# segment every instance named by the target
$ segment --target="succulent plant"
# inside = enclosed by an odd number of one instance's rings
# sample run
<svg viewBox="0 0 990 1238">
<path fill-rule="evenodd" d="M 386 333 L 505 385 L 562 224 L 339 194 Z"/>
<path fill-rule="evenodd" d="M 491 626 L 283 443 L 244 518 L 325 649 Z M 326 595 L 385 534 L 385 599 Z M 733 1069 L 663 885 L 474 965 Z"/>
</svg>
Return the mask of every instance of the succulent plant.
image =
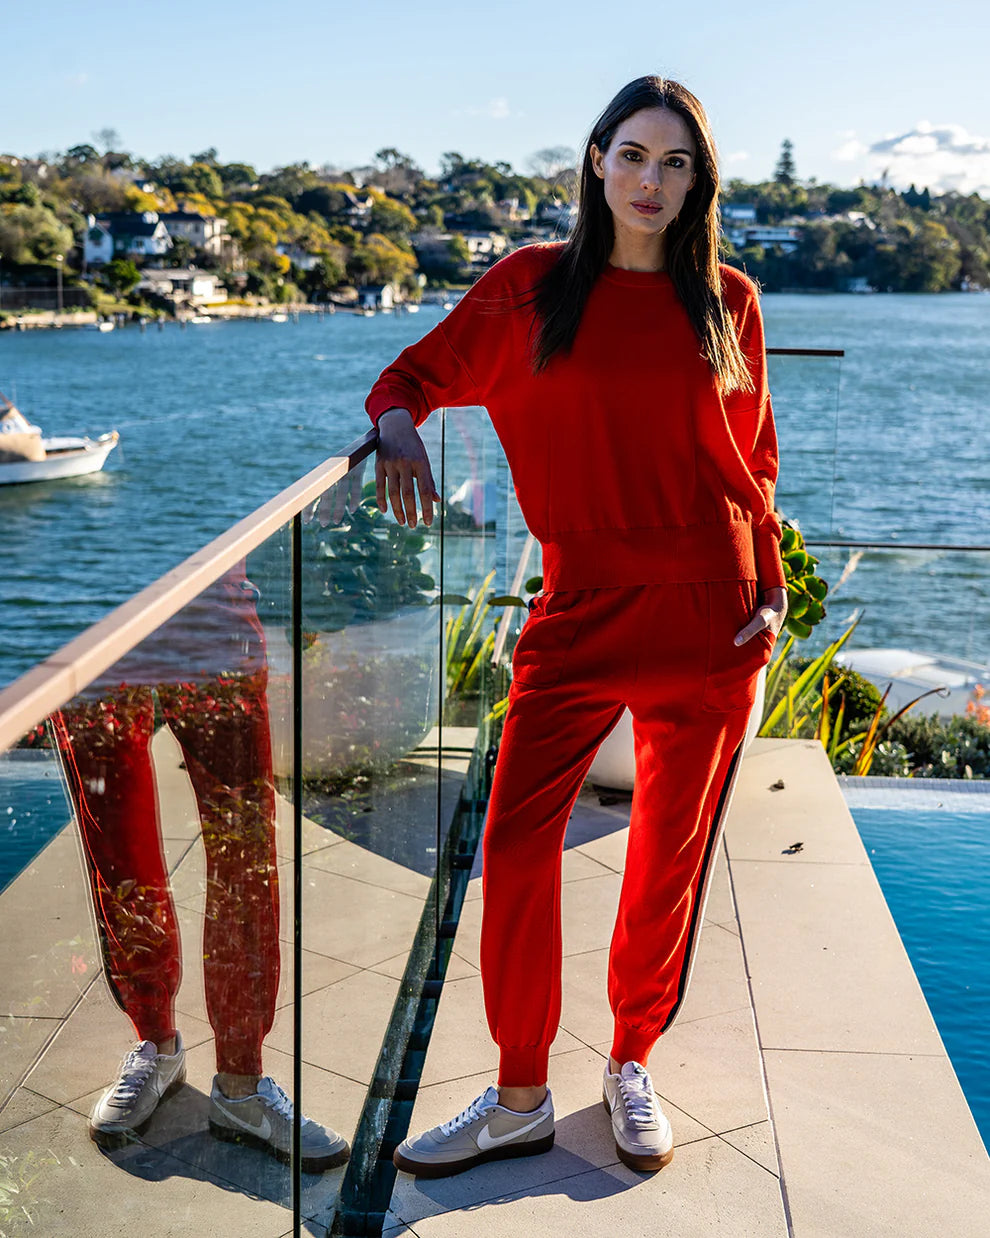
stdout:
<svg viewBox="0 0 990 1238">
<path fill-rule="evenodd" d="M 804 639 L 811 635 L 812 630 L 827 614 L 824 602 L 828 592 L 828 583 L 814 572 L 819 560 L 807 551 L 803 537 L 799 530 L 785 521 L 781 537 L 780 550 L 786 580 L 788 611 L 785 626 L 792 635 Z"/>
</svg>

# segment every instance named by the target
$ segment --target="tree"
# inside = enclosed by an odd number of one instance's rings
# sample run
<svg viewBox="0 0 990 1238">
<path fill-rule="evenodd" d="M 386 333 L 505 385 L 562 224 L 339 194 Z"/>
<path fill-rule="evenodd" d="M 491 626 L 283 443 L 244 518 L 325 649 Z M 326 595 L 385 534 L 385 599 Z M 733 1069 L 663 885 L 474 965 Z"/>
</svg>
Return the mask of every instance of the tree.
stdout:
<svg viewBox="0 0 990 1238">
<path fill-rule="evenodd" d="M 115 258 L 104 266 L 101 272 L 101 279 L 109 288 L 119 296 L 123 296 L 141 281 L 141 274 L 137 267 L 132 260 L 128 259 Z"/>
<path fill-rule="evenodd" d="M 796 169 L 793 157 L 793 146 L 790 140 L 785 138 L 782 143 L 781 150 L 774 172 L 774 178 L 778 183 L 788 186 L 793 185 L 796 179 Z"/>
<path fill-rule="evenodd" d="M 95 132 L 92 135 L 98 146 L 102 148 L 104 154 L 108 154 L 113 151 L 119 150 L 122 141 L 119 132 L 115 129 L 111 127 L 105 127 Z"/>
<path fill-rule="evenodd" d="M 408 241 L 409 234 L 417 228 L 417 220 L 407 206 L 387 197 L 375 195 L 369 218 L 369 230 L 383 235 L 397 241 Z"/>
<path fill-rule="evenodd" d="M 22 203 L 5 203 L 0 206 L 0 250 L 3 254 L 5 264 L 26 265 L 34 263 L 53 263 L 57 254 L 68 255 L 74 244 L 73 234 L 69 227 L 60 221 L 54 212 L 44 205 L 29 205 Z"/>
<path fill-rule="evenodd" d="M 566 171 L 573 170 L 577 162 L 576 152 L 572 148 L 565 146 L 554 146 L 536 151 L 529 158 L 526 163 L 534 175 L 551 182 L 555 180 Z"/>
<path fill-rule="evenodd" d="M 377 284 L 398 283 L 416 270 L 416 257 L 401 249 L 388 238 L 380 234 L 370 234 L 362 245 L 355 246 L 348 263 L 348 273 L 357 284 Z"/>
</svg>

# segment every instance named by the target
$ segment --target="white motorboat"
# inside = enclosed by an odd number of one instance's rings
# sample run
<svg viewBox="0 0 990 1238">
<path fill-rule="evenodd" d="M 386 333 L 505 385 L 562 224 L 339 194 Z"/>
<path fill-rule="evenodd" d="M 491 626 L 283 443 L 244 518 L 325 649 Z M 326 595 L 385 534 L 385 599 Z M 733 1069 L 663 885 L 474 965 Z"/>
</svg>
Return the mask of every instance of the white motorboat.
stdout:
<svg viewBox="0 0 990 1238">
<path fill-rule="evenodd" d="M 190 316 L 186 319 L 186 322 L 193 325 L 200 325 L 212 323 L 213 319 L 210 315 L 197 313 Z"/>
<path fill-rule="evenodd" d="M 119 433 L 113 431 L 95 438 L 68 436 L 44 437 L 40 427 L 30 424 L 15 406 L 0 393 L 3 409 L 0 413 L 0 484 L 28 483 L 76 477 L 99 472 L 119 440 Z"/>
<path fill-rule="evenodd" d="M 289 319 L 288 313 L 281 311 L 276 311 L 271 314 L 269 320 L 274 323 L 287 323 Z"/>
<path fill-rule="evenodd" d="M 89 325 L 89 329 L 102 333 L 107 333 L 112 332 L 115 328 L 114 322 L 109 320 L 99 320 Z"/>
<path fill-rule="evenodd" d="M 937 687 L 944 690 L 927 696 L 912 709 L 911 714 L 936 714 L 943 719 L 967 712 L 967 704 L 974 700 L 974 689 L 979 685 L 990 687 L 990 665 L 946 655 L 921 652 L 900 648 L 854 649 L 841 650 L 834 659 L 837 665 L 855 671 L 870 681 L 882 692 L 890 685 L 886 705 L 892 714 L 921 694 Z"/>
</svg>

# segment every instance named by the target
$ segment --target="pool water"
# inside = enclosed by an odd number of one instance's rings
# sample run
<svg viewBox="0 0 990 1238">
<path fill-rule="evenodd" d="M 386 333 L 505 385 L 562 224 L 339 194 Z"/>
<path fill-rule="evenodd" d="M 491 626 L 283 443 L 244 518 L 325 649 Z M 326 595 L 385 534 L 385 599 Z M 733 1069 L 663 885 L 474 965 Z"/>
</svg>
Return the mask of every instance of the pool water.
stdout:
<svg viewBox="0 0 990 1238">
<path fill-rule="evenodd" d="M 28 865 L 43 848 L 69 821 L 71 813 L 63 787 L 55 754 L 49 751 L 15 751 L 0 754 L 0 893 Z"/>
<path fill-rule="evenodd" d="M 860 792 L 848 805 L 985 1144 L 990 1147 L 990 877 L 990 794 L 892 792 L 885 804 L 883 790 Z"/>
</svg>

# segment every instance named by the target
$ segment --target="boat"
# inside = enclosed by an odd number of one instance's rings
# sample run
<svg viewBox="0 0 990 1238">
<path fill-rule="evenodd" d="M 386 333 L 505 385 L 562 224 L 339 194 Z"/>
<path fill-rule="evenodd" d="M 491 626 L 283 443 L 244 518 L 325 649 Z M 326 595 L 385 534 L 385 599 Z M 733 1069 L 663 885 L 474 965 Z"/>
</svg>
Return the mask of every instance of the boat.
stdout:
<svg viewBox="0 0 990 1238">
<path fill-rule="evenodd" d="M 924 693 L 939 689 L 916 704 L 911 714 L 936 714 L 943 719 L 967 712 L 967 705 L 977 700 L 976 688 L 990 686 L 990 665 L 945 655 L 898 648 L 864 648 L 839 651 L 834 660 L 837 666 L 855 671 L 870 681 L 882 692 L 890 686 L 885 704 L 892 714 Z"/>
<path fill-rule="evenodd" d="M 212 317 L 206 314 L 197 313 L 190 316 L 185 320 L 190 324 L 197 325 L 213 323 Z"/>
<path fill-rule="evenodd" d="M 9 399 L 0 394 L 0 484 L 28 483 L 76 477 L 99 472 L 119 440 L 119 432 L 113 431 L 95 438 L 67 436 L 45 437 L 40 427 L 31 424 Z"/>
<path fill-rule="evenodd" d="M 288 322 L 288 314 L 281 311 L 276 311 L 271 314 L 269 320 L 274 323 L 284 323 Z"/>
<path fill-rule="evenodd" d="M 107 333 L 112 332 L 115 328 L 114 322 L 110 320 L 100 320 L 90 324 L 89 329 L 102 333 Z"/>
</svg>

